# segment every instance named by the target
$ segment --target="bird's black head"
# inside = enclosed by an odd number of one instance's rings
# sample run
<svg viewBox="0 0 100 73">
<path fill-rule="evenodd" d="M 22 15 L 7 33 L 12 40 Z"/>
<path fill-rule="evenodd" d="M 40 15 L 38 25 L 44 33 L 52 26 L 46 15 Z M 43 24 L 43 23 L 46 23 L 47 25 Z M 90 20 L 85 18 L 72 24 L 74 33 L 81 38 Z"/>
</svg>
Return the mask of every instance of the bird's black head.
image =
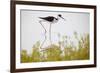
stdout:
<svg viewBox="0 0 100 73">
<path fill-rule="evenodd" d="M 60 17 L 62 17 L 62 15 L 60 14 L 57 15 Z"/>
<path fill-rule="evenodd" d="M 59 17 L 65 20 L 60 13 L 59 15 L 58 13 L 58 19 Z"/>
</svg>

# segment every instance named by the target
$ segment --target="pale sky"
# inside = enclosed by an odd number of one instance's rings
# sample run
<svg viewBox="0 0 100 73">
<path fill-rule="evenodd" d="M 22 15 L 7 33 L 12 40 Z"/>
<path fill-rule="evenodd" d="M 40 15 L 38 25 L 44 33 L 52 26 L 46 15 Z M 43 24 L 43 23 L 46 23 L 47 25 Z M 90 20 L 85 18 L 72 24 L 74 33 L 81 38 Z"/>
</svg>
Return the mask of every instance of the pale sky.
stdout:
<svg viewBox="0 0 100 73">
<path fill-rule="evenodd" d="M 43 11 L 25 10 L 21 10 L 21 25 L 20 23 L 21 27 L 21 49 L 26 49 L 28 51 L 32 49 L 33 44 L 34 44 L 38 41 L 43 41 L 44 37 L 44 30 L 39 22 L 40 19 L 37 17 L 41 17 L 52 16 L 57 17 L 58 14 L 60 14 L 64 17 L 63 18 L 67 19 L 65 21 L 62 19 L 60 19 L 57 23 L 53 24 L 52 25 L 52 39 L 53 43 L 55 43 L 56 44 L 58 40 L 58 38 L 57 34 L 60 33 L 61 35 L 65 35 L 70 36 L 72 37 L 74 32 L 78 32 L 77 33 L 82 35 L 83 34 L 84 36 L 84 33 L 89 33 L 89 24 L 90 24 L 89 22 L 90 18 L 89 20 L 90 14 L 88 13 L 83 13 L 69 12 L 65 12 L 61 11 L 63 12 L 59 11 L 61 12 Z M 48 29 L 49 25 L 49 23 L 43 23 L 44 26 L 45 24 L 45 28 Z M 72 40 L 74 40 L 73 38 Z"/>
</svg>

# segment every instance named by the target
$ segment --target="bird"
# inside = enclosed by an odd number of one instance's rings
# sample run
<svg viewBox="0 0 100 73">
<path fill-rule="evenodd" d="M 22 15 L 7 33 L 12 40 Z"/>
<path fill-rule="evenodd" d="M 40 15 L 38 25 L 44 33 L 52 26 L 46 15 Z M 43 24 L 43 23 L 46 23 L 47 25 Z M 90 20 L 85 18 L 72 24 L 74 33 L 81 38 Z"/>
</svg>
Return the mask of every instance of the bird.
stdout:
<svg viewBox="0 0 100 73">
<path fill-rule="evenodd" d="M 58 13 L 57 17 L 51 16 L 43 17 L 39 17 L 41 20 L 39 22 L 44 29 L 45 31 L 45 38 L 41 45 L 41 48 L 43 46 L 47 38 L 46 34 L 47 30 L 46 29 L 42 23 L 43 22 L 49 22 L 50 23 L 49 30 L 49 38 L 50 44 L 52 44 L 51 35 L 51 24 L 57 23 L 60 18 L 64 19 L 65 20 L 60 13 L 59 15 Z"/>
<path fill-rule="evenodd" d="M 48 22 L 53 23 L 57 22 L 60 18 L 64 19 L 65 20 L 62 16 L 61 14 L 58 14 L 57 18 L 53 16 L 42 17 L 38 17 L 41 19 Z"/>
</svg>

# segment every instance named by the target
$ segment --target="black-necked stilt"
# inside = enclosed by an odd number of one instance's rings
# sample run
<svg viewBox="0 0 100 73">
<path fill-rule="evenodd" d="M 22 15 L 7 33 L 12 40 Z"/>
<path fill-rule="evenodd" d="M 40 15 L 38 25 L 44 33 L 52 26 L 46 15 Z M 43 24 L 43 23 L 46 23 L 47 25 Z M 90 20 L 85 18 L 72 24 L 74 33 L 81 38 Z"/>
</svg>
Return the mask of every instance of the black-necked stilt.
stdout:
<svg viewBox="0 0 100 73">
<path fill-rule="evenodd" d="M 56 23 L 57 23 L 60 18 L 64 19 L 65 20 L 62 16 L 61 14 L 57 14 L 59 15 L 56 17 L 50 16 L 44 17 L 40 17 L 38 18 L 43 19 L 38 22 L 41 24 L 45 31 L 45 33 L 46 35 L 47 30 L 46 29 L 42 23 L 43 22 L 49 22 L 50 23 L 49 32 L 49 39 L 51 44 L 52 44 L 51 37 L 51 24 Z M 45 43 L 47 36 L 45 35 L 45 39 L 42 44 L 41 46 L 41 48 L 44 43 Z"/>
<path fill-rule="evenodd" d="M 52 23 L 56 22 L 61 18 L 65 20 L 62 16 L 61 14 L 58 14 L 57 18 L 52 16 L 42 17 L 38 17 L 41 19 L 48 22 Z"/>
</svg>

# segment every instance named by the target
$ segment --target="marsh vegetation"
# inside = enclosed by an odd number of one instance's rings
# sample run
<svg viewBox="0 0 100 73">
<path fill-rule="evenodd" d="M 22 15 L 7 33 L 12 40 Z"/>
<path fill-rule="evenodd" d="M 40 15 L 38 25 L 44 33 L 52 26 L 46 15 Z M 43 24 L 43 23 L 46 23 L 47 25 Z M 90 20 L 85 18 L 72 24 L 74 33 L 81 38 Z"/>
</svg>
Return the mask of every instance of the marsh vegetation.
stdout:
<svg viewBox="0 0 100 73">
<path fill-rule="evenodd" d="M 70 36 L 64 35 L 66 36 L 60 36 L 62 35 L 58 34 L 58 37 L 61 38 L 63 39 L 58 41 L 58 45 L 54 44 L 51 45 L 45 48 L 45 50 L 41 53 L 39 50 L 40 42 L 41 41 L 37 41 L 36 44 L 33 45 L 32 50 L 30 54 L 28 54 L 27 50 L 22 49 L 21 52 L 21 63 L 39 62 L 43 62 L 56 61 L 63 61 L 78 60 L 88 60 L 89 58 L 90 43 L 89 40 L 90 42 L 89 38 L 89 34 L 84 34 L 83 36 L 77 37 L 80 35 L 76 33 L 78 32 L 74 32 L 73 35 L 76 41 L 77 41 L 77 45 L 73 45 L 74 41 L 72 41 Z M 63 48 L 65 49 L 61 50 L 61 46 L 65 47 Z M 43 54 L 42 59 L 41 57 L 42 53 Z"/>
</svg>

